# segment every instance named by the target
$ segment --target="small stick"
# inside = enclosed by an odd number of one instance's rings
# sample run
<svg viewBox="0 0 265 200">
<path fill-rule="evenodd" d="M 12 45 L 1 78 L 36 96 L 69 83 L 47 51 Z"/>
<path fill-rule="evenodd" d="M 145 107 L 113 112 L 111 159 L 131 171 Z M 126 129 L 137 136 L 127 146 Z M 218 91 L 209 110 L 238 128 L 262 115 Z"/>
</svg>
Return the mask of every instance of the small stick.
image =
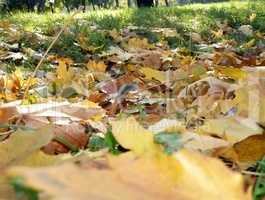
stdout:
<svg viewBox="0 0 265 200">
<path fill-rule="evenodd" d="M 57 41 L 61 35 L 72 21 L 76 15 L 80 12 L 80 9 L 79 9 L 71 15 L 68 22 L 64 24 L 64 25 L 61 29 L 57 34 L 56 36 L 45 52 L 41 59 L 37 65 L 31 76 L 28 79 L 26 83 L 26 88 L 23 96 L 23 100 L 22 103 L 25 100 L 28 95 L 30 84 L 31 80 L 35 77 L 38 70 L 44 61 L 49 52 L 54 45 Z"/>
<path fill-rule="evenodd" d="M 263 173 L 257 172 L 253 172 L 244 170 L 240 172 L 243 174 L 256 176 L 260 176 L 265 177 L 265 174 Z"/>
</svg>

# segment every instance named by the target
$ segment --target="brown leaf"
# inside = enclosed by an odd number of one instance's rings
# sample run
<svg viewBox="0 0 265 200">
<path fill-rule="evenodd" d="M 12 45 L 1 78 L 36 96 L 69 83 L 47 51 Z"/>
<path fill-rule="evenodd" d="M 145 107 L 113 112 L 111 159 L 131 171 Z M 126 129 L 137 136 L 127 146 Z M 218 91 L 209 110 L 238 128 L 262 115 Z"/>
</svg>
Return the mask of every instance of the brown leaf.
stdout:
<svg viewBox="0 0 265 200">
<path fill-rule="evenodd" d="M 145 67 L 150 67 L 155 69 L 159 69 L 162 65 L 161 56 L 161 54 L 157 53 L 150 53 L 146 55 L 142 55 L 143 60 L 142 62 Z"/>
<path fill-rule="evenodd" d="M 18 116 L 19 113 L 18 113 L 16 108 L 14 107 L 7 107 L 1 106 L 0 109 L 0 123 L 3 124 L 8 123 L 10 119 L 16 117 L 14 116 Z"/>
<path fill-rule="evenodd" d="M 265 155 L 265 134 L 261 134 L 263 135 L 257 135 L 251 136 L 242 141 L 239 142 L 233 145 L 234 146 L 224 150 L 223 151 L 222 156 L 226 158 L 232 159 L 235 162 L 239 164 L 242 168 L 246 168 L 256 163 L 257 161 L 262 159 Z"/>
<path fill-rule="evenodd" d="M 117 92 L 118 92 L 119 88 L 123 85 L 132 83 L 135 78 L 133 74 L 129 73 L 129 74 L 124 75 L 118 78 L 113 80 L 107 81 L 100 86 L 101 91 L 107 94 L 113 94 Z"/>
</svg>

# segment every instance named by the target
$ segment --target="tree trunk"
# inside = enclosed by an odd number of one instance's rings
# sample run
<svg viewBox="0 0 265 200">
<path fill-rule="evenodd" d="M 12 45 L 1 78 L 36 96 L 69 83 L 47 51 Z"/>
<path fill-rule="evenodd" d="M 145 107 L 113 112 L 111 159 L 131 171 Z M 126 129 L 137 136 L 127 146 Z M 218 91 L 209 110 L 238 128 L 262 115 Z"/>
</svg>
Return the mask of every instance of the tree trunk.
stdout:
<svg viewBox="0 0 265 200">
<path fill-rule="evenodd" d="M 81 3 L 83 8 L 82 9 L 84 13 L 86 10 L 86 0 L 82 0 Z"/>
<path fill-rule="evenodd" d="M 137 0 L 137 6 L 140 7 L 153 7 L 154 5 L 154 0 Z"/>
<path fill-rule="evenodd" d="M 118 8 L 119 8 L 120 4 L 119 6 L 119 0 L 115 0 L 115 5 L 116 3 L 115 7 Z"/>
<path fill-rule="evenodd" d="M 45 8 L 45 6 L 46 0 L 38 0 L 38 12 L 44 12 Z"/>
</svg>

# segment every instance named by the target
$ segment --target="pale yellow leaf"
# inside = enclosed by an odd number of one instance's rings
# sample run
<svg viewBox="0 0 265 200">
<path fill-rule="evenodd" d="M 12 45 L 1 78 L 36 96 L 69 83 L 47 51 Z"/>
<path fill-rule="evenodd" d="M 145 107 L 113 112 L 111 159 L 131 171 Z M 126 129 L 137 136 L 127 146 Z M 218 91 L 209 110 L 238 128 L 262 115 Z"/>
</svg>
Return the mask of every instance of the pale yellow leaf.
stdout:
<svg viewBox="0 0 265 200">
<path fill-rule="evenodd" d="M 130 40 L 129 38 L 128 44 L 129 48 L 136 49 L 148 49 L 152 47 L 151 43 L 150 45 L 147 39 L 145 38 L 142 39 L 138 38 L 131 38 Z"/>
<path fill-rule="evenodd" d="M 247 78 L 247 72 L 244 71 L 240 69 L 232 67 L 215 66 L 214 70 L 217 75 L 221 77 L 225 77 L 235 79 L 233 80 L 238 80 Z"/>
<path fill-rule="evenodd" d="M 66 62 L 63 61 L 65 60 L 59 60 L 59 65 L 57 69 L 57 76 L 58 80 L 62 82 L 63 84 L 67 84 L 71 83 L 72 79 L 74 75 L 74 73 L 71 68 L 68 68 Z"/>
<path fill-rule="evenodd" d="M 37 151 L 42 147 L 50 142 L 53 137 L 52 130 L 50 127 L 44 127 L 40 129 L 35 131 L 27 130 L 19 130 L 13 133 L 12 134 L 9 139 L 1 143 L 0 144 L 0 156 L 1 158 L 0 163 L 0 167 L 3 168 L 12 165 L 17 164 L 23 161 L 28 158 L 31 154 Z"/>
<path fill-rule="evenodd" d="M 235 117 L 226 117 L 228 118 L 214 119 L 206 120 L 205 124 L 201 127 L 200 126 L 200 131 L 205 133 L 214 134 L 225 139 L 232 144 L 233 144 L 242 140 L 252 135 L 256 135 L 261 134 L 263 133 L 263 129 L 256 124 L 252 119 L 243 118 Z"/>
<path fill-rule="evenodd" d="M 86 65 L 88 69 L 96 72 L 100 72 L 104 73 L 106 71 L 107 65 L 102 61 L 97 62 L 93 60 L 91 60 L 86 64 L 88 65 Z"/>
<path fill-rule="evenodd" d="M 156 70 L 148 67 L 144 67 L 140 69 L 140 72 L 144 74 L 146 79 L 153 80 L 151 79 L 155 79 L 161 82 L 165 82 L 166 80 L 166 73 L 162 71 Z"/>
<path fill-rule="evenodd" d="M 106 159 L 100 159 L 92 161 L 86 163 L 85 167 L 81 168 L 76 165 L 65 163 L 64 165 L 42 168 L 35 168 L 16 167 L 9 171 L 9 176 L 24 176 L 26 184 L 40 190 L 56 199 L 66 199 L 85 200 L 89 199 L 114 200 L 122 199 L 131 200 L 162 200 L 166 199 L 171 200 L 196 200 L 200 199 L 207 200 L 214 200 L 212 199 L 225 200 L 229 199 L 238 200 L 251 200 L 250 195 L 244 192 L 244 188 L 243 179 L 241 175 L 231 171 L 220 161 L 216 159 L 203 156 L 199 154 L 183 150 L 172 156 L 167 156 L 163 153 L 153 157 L 136 156 L 132 153 L 126 153 L 117 157 L 110 156 Z"/>
<path fill-rule="evenodd" d="M 116 139 L 124 148 L 129 149 L 133 151 L 137 154 L 142 154 L 147 152 L 153 149 L 154 147 L 153 136 L 152 132 L 149 131 L 140 126 L 136 120 L 132 117 L 118 121 L 116 121 L 112 122 L 112 128 L 113 134 Z"/>
</svg>

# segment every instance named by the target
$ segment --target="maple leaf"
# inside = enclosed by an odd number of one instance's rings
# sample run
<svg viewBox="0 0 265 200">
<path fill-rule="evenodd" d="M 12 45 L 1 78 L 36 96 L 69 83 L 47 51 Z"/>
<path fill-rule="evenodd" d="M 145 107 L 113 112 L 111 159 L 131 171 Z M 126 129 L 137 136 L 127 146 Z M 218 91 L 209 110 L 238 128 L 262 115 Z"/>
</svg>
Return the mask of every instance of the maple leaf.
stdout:
<svg viewBox="0 0 265 200">
<path fill-rule="evenodd" d="M 63 58 L 58 60 L 59 64 L 57 70 L 57 76 L 58 80 L 62 82 L 63 84 L 67 84 L 71 83 L 72 80 L 74 76 L 74 71 L 73 73 L 72 69 L 67 67 L 67 64 L 71 64 L 72 62 L 71 60 L 65 59 L 64 60 Z"/>
<path fill-rule="evenodd" d="M 87 64 L 87 68 L 91 70 L 96 72 L 100 72 L 104 73 L 105 72 L 107 67 L 105 63 L 103 61 L 97 62 L 93 60 L 90 60 Z"/>
</svg>

